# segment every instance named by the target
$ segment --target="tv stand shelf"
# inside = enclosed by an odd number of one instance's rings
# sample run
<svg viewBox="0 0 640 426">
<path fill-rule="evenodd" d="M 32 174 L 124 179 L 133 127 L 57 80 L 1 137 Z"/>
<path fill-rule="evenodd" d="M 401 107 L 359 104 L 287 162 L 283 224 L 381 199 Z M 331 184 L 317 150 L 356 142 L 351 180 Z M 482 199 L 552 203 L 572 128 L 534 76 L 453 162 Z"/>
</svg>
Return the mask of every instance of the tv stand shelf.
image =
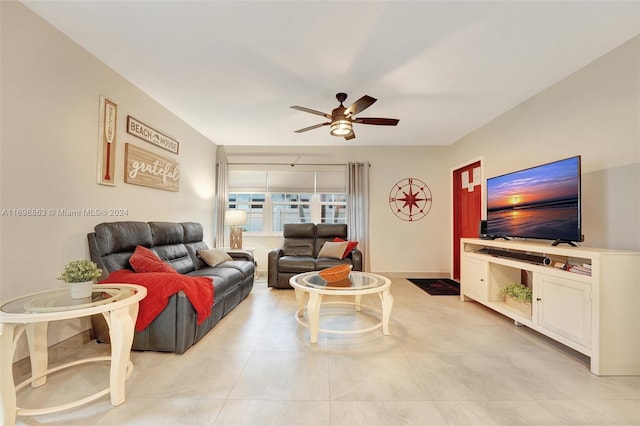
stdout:
<svg viewBox="0 0 640 426">
<path fill-rule="evenodd" d="M 472 239 L 464 238 L 461 242 L 461 301 L 474 300 L 585 355 L 591 358 L 591 372 L 597 375 L 640 375 L 640 252 L 554 245 L 535 242 Z M 507 304 L 499 289 L 511 283 L 520 283 L 531 287 L 533 295 L 531 314 Z"/>
</svg>

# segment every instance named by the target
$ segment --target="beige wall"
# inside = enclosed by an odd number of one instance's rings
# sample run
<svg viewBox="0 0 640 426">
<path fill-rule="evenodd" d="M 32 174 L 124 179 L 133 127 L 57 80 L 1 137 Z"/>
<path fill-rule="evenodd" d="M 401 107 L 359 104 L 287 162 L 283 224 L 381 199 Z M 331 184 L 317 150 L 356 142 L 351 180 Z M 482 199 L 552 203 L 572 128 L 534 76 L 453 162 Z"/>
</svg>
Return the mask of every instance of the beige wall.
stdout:
<svg viewBox="0 0 640 426">
<path fill-rule="evenodd" d="M 640 250 L 640 153 L 640 40 L 638 36 L 463 138 L 451 147 L 450 156 L 454 164 L 482 155 L 485 178 L 575 155 L 582 155 L 583 224 L 584 246 Z"/>
<path fill-rule="evenodd" d="M 206 242 L 213 242 L 213 200 L 215 177 L 215 145 L 55 29 L 17 2 L 1 2 L 2 37 L 1 108 L 0 209 L 126 209 L 128 215 L 121 217 L 62 216 L 30 217 L 2 216 L 0 228 L 0 301 L 24 294 L 66 286 L 57 277 L 67 261 L 88 256 L 86 235 L 97 223 L 116 220 L 163 221 L 196 221 L 204 224 Z M 123 183 L 124 143 L 131 143 L 181 163 L 180 191 L 176 193 Z M 118 104 L 118 120 L 115 188 L 96 184 L 99 95 L 104 95 Z M 180 140 L 180 150 L 177 156 L 127 134 L 125 130 L 128 114 Z M 74 333 L 74 329 L 58 331 L 54 328 L 50 339 L 56 341 Z M 84 325 L 69 325 L 72 329 Z"/>
</svg>

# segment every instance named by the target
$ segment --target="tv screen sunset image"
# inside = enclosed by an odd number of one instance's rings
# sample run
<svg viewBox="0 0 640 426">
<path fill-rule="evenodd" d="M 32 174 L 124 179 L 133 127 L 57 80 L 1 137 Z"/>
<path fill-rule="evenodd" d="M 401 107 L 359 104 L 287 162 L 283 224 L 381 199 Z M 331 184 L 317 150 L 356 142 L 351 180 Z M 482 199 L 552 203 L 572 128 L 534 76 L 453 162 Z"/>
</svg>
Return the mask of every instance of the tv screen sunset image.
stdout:
<svg viewBox="0 0 640 426">
<path fill-rule="evenodd" d="M 488 179 L 487 184 L 487 228 L 490 235 L 577 241 L 580 236 L 580 160 L 578 156 L 568 159 Z"/>
</svg>

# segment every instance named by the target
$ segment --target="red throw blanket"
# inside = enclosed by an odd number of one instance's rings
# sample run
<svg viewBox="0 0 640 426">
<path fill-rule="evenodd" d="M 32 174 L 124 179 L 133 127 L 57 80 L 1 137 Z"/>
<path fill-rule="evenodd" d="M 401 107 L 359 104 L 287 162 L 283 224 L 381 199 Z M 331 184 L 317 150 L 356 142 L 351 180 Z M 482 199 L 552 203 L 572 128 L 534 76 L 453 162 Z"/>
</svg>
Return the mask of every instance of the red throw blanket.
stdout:
<svg viewBox="0 0 640 426">
<path fill-rule="evenodd" d="M 214 288 L 210 277 L 193 277 L 176 273 L 136 273 L 132 271 L 123 269 L 111 273 L 106 279 L 99 282 L 99 284 L 114 283 L 124 283 L 140 285 L 147 288 L 147 296 L 139 302 L 139 312 L 135 327 L 137 331 L 142 331 L 157 317 L 167 305 L 169 297 L 178 292 L 182 289 L 197 312 L 197 320 L 198 326 L 210 315 L 214 298 Z"/>
</svg>

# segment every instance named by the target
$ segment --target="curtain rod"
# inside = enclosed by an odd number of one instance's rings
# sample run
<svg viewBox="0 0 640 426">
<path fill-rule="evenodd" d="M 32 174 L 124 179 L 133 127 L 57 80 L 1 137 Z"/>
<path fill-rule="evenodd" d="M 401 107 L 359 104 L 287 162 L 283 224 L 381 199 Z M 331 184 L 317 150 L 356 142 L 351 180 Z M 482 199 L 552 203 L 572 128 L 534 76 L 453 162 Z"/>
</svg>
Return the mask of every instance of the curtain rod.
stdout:
<svg viewBox="0 0 640 426">
<path fill-rule="evenodd" d="M 299 166 L 297 165 L 306 166 L 346 166 L 348 163 L 251 163 L 233 162 L 229 162 L 228 165 L 272 165 L 295 166 Z"/>
<path fill-rule="evenodd" d="M 299 166 L 347 166 L 349 163 L 252 163 L 232 162 L 228 162 L 227 165 L 264 165 L 271 166 L 269 165 L 288 166 L 292 166 L 290 167 Z M 365 164 L 363 163 L 356 163 L 359 164 Z M 369 162 L 369 168 L 371 165 Z"/>
</svg>

